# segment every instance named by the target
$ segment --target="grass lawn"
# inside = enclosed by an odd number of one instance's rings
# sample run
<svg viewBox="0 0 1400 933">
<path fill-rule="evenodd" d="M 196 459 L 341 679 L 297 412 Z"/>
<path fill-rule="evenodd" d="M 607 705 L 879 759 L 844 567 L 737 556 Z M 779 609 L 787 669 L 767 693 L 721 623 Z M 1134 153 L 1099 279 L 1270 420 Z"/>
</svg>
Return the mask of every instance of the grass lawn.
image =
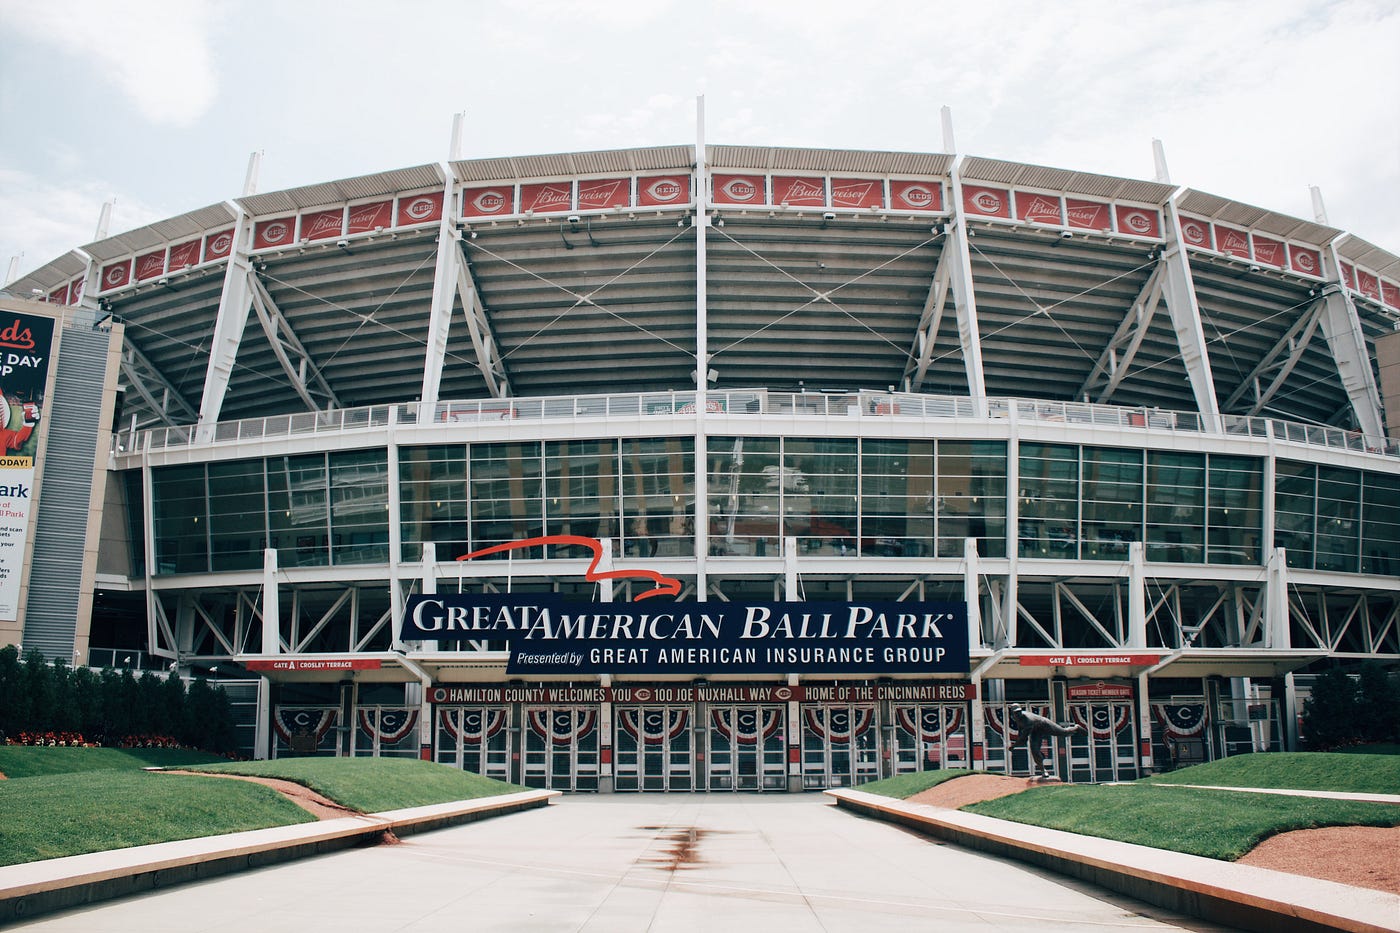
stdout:
<svg viewBox="0 0 1400 933">
<path fill-rule="evenodd" d="M 1329 752 L 1271 753 L 1244 754 L 1142 779 L 1145 783 L 1168 784 L 1187 784 L 1284 789 L 1327 790 L 1343 792 L 1400 794 L 1400 755 Z"/>
<path fill-rule="evenodd" d="M 1061 830 L 1226 860 L 1237 859 L 1270 835 L 1293 830 L 1335 825 L 1400 826 L 1400 806 L 1214 790 L 1136 785 L 1107 786 L 1064 785 L 1035 788 L 1025 792 L 964 807 L 965 811 Z"/>
<path fill-rule="evenodd" d="M 200 766 L 197 770 L 285 779 L 304 785 L 343 805 L 368 813 L 518 792 L 528 788 L 501 782 L 449 766 L 412 759 L 368 758 L 296 758 L 270 761 L 230 762 Z"/>
<path fill-rule="evenodd" d="M 201 777 L 157 774 L 128 770 L 76 771 L 0 781 L 0 865 L 4 865 L 182 839 L 312 821 L 314 817 L 269 788 L 247 782 L 213 780 Z"/>
<path fill-rule="evenodd" d="M 952 779 L 976 773 L 969 770 L 957 769 L 948 769 L 900 774 L 889 778 L 859 785 L 851 789 L 863 792 L 901 799 L 907 798 Z"/>
<path fill-rule="evenodd" d="M 0 745 L 0 773 L 11 779 L 56 774 L 103 770 L 137 770 L 147 767 L 180 767 L 228 760 L 218 756 L 198 751 L 157 748 L 142 749 L 9 746 Z"/>
</svg>

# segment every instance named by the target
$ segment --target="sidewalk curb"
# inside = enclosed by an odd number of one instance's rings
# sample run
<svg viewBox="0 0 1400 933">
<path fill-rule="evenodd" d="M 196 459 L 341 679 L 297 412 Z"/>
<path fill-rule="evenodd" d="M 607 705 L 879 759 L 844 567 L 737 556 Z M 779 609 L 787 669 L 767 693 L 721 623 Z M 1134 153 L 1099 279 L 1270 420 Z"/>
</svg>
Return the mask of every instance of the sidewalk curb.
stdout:
<svg viewBox="0 0 1400 933">
<path fill-rule="evenodd" d="M 1034 864 L 1181 913 L 1214 922 L 1256 931 L 1349 931 L 1375 933 L 1400 931 L 1400 897 L 1382 892 L 1223 861 L 1049 829 L 845 789 L 825 790 L 840 806 L 971 848 Z"/>
<path fill-rule="evenodd" d="M 376 841 L 387 831 L 403 836 L 548 805 L 558 791 L 533 790 L 526 792 L 278 827 L 113 850 L 0 867 L 0 926 L 59 910 L 347 848 Z"/>
</svg>

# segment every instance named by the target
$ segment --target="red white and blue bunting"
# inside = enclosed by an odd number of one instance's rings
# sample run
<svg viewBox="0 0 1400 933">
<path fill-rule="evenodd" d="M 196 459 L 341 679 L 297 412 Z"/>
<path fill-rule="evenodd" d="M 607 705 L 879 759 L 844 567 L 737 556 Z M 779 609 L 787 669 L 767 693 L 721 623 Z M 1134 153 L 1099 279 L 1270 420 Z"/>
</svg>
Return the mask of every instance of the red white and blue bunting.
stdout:
<svg viewBox="0 0 1400 933">
<path fill-rule="evenodd" d="M 1085 712 L 1085 704 L 1073 704 L 1070 709 L 1071 719 L 1088 730 L 1092 729 L 1092 737 L 1097 740 L 1108 740 L 1127 729 L 1131 725 L 1132 708 L 1130 703 L 1109 704 L 1095 703 L 1088 708 L 1092 711 L 1092 726 Z"/>
<path fill-rule="evenodd" d="M 874 708 L 867 706 L 859 707 L 833 706 L 829 707 L 809 706 L 803 709 L 807 729 L 827 741 L 836 742 L 849 742 L 856 736 L 863 735 L 870 729 L 874 715 Z"/>
<path fill-rule="evenodd" d="M 926 743 L 941 743 L 946 735 L 955 735 L 961 732 L 964 718 L 963 707 L 959 705 L 946 707 L 934 706 L 899 706 L 894 709 L 897 725 L 908 734 L 916 736 L 918 741 Z M 946 718 L 946 728 L 942 722 Z"/>
<path fill-rule="evenodd" d="M 641 744 L 660 744 L 667 743 L 683 733 L 689 723 L 689 709 L 682 707 L 648 707 L 644 708 L 621 708 L 616 711 L 621 729 Z"/>
<path fill-rule="evenodd" d="M 1164 734 L 1180 739 L 1197 737 L 1203 734 L 1208 723 L 1207 708 L 1204 703 L 1176 704 L 1162 702 L 1150 704 L 1154 718 L 1161 726 Z"/>
<path fill-rule="evenodd" d="M 553 709 L 547 708 L 533 708 L 528 710 L 527 717 L 530 728 L 535 734 L 553 744 L 571 745 L 594 731 L 597 723 L 597 711 L 591 710 L 564 708 Z"/>
<path fill-rule="evenodd" d="M 386 707 L 359 708 L 358 719 L 360 730 L 366 735 L 382 744 L 396 744 L 409 735 L 418 722 L 419 711 L 414 708 Z"/>
<path fill-rule="evenodd" d="M 747 707 L 727 708 L 721 707 L 711 709 L 711 717 L 714 729 L 729 741 L 740 744 L 756 744 L 761 740 L 766 740 L 776 733 L 782 721 L 782 709 L 778 707 Z"/>
<path fill-rule="evenodd" d="M 273 729 L 284 742 L 290 743 L 292 736 L 313 736 L 318 743 L 335 723 L 338 717 L 339 709 L 335 707 L 300 707 L 278 706 L 273 717 Z"/>
<path fill-rule="evenodd" d="M 503 708 L 490 708 L 460 707 L 460 708 L 440 708 L 440 722 L 443 728 L 454 740 L 458 739 L 467 744 L 480 744 L 499 734 L 504 729 L 507 719 L 507 710 Z"/>
</svg>

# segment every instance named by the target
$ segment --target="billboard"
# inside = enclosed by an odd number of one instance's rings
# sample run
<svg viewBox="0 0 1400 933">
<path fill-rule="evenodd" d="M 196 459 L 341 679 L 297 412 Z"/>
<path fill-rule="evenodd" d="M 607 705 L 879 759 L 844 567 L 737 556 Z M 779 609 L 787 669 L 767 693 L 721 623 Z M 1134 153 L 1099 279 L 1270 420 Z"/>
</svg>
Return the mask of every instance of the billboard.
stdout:
<svg viewBox="0 0 1400 933">
<path fill-rule="evenodd" d="M 39 442 L 39 426 L 43 417 L 55 322 L 52 318 L 6 310 L 0 313 L 0 422 L 0 519 L 0 621 L 17 621 L 30 521 L 34 500 L 33 490 Z"/>
</svg>

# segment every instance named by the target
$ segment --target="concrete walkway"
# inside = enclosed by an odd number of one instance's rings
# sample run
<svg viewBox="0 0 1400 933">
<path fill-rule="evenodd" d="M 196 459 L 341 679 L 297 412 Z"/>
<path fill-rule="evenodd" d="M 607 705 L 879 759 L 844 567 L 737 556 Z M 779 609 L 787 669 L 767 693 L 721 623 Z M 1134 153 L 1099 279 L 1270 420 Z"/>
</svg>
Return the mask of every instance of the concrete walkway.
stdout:
<svg viewBox="0 0 1400 933">
<path fill-rule="evenodd" d="M 141 931 L 145 933 L 303 933 L 317 929 L 415 933 L 477 931 L 762 931 L 766 933 L 915 930 L 1051 931 L 1069 928 L 1106 931 L 1224 930 L 1036 867 L 933 841 L 880 821 L 855 818 L 823 795 L 710 795 L 585 795 L 560 799 L 550 806 L 407 838 L 402 844 L 350 850 L 56 914 L 17 928 L 38 931 Z"/>
</svg>

